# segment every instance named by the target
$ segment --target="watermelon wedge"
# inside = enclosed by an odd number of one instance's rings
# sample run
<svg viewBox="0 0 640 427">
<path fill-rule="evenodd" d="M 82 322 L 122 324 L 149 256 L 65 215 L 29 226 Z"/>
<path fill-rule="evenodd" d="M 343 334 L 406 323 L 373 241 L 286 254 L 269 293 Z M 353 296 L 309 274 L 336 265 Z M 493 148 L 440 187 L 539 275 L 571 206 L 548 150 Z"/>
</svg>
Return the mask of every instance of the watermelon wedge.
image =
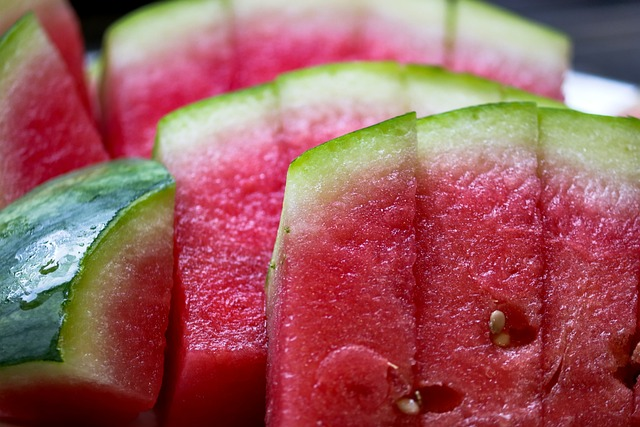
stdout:
<svg viewBox="0 0 640 427">
<path fill-rule="evenodd" d="M 544 365 L 546 394 L 543 403 L 545 423 L 559 425 L 629 425 L 634 406 L 633 385 L 636 381 L 638 357 L 635 349 L 638 338 L 638 282 L 640 239 L 640 187 L 638 183 L 638 172 L 640 165 L 640 122 L 634 119 L 591 116 L 570 111 L 540 109 L 541 168 L 544 187 L 541 206 L 544 220 L 546 273 L 543 285 L 545 289 L 543 328 Z"/>
<path fill-rule="evenodd" d="M 269 82 L 286 71 L 327 63 L 360 60 L 394 60 L 405 63 L 435 64 L 480 74 L 502 82 L 561 99 L 561 82 L 568 60 L 568 40 L 560 34 L 482 4 L 463 2 L 456 8 L 444 0 L 386 0 L 331 1 L 303 0 L 294 2 L 282 0 L 189 0 L 152 4 L 124 18 L 113 26 L 105 40 L 106 64 L 101 97 L 108 151 L 115 156 L 150 156 L 158 120 L 165 114 L 190 102 L 216 94 Z"/>
<path fill-rule="evenodd" d="M 84 45 L 79 20 L 70 4 L 65 0 L 4 0 L 0 5 L 0 34 L 4 33 L 24 15 L 29 12 L 34 12 L 46 32 L 48 37 L 58 50 L 69 72 L 73 77 L 77 93 L 85 108 L 90 112 L 90 104 L 84 76 Z"/>
<path fill-rule="evenodd" d="M 164 426 L 205 425 L 259 425 L 264 417 L 266 341 L 263 286 L 266 267 L 269 261 L 279 217 L 282 197 L 282 181 L 286 168 L 284 146 L 279 144 L 280 124 L 276 93 L 272 86 L 262 86 L 235 94 L 213 98 L 176 111 L 161 121 L 156 156 L 164 162 L 176 178 L 178 185 L 176 200 L 176 283 L 173 295 L 173 309 L 170 338 L 172 352 L 160 411 Z"/>
<path fill-rule="evenodd" d="M 231 41 L 230 12 L 227 2 L 212 0 L 188 0 L 158 3 L 138 10 L 119 21 L 109 29 L 105 37 L 104 52 L 104 71 L 101 95 L 106 144 L 111 155 L 115 157 L 149 157 L 154 143 L 156 125 L 161 117 L 173 110 L 200 99 L 215 95 L 229 90 L 233 66 Z"/>
<path fill-rule="evenodd" d="M 542 185 L 537 175 L 537 111 L 534 104 L 496 104 L 489 106 L 472 107 L 418 120 L 418 152 L 416 236 L 418 250 L 414 269 L 417 283 L 416 301 L 417 317 L 417 390 L 423 402 L 421 425 L 498 425 L 506 421 L 511 425 L 540 425 L 541 413 L 542 341 L 539 333 L 541 320 L 543 259 L 542 254 L 542 223 L 538 208 Z"/>
<path fill-rule="evenodd" d="M 398 409 L 401 401 L 411 391 L 415 333 L 413 294 L 415 282 L 412 270 L 415 253 L 414 239 L 416 140 L 414 114 L 409 114 L 336 139 L 306 152 L 292 163 L 289 169 L 282 215 L 268 282 L 269 377 L 267 424 L 274 426 L 303 425 L 361 426 L 366 425 L 396 425 L 409 416 Z"/>
<path fill-rule="evenodd" d="M 17 22 L 0 40 L 0 145 L 0 155 L 3 165 L 0 169 L 0 207 L 4 206 L 48 179 L 77 168 L 102 161 L 108 158 L 93 122 L 74 87 L 75 83 L 58 52 L 49 41 L 33 14 L 29 14 Z"/>
<path fill-rule="evenodd" d="M 264 321 L 264 283 L 267 265 L 276 236 L 288 164 L 301 152 L 333 136 L 409 111 L 409 99 L 416 99 L 425 110 L 435 110 L 443 98 L 438 82 L 448 81 L 447 91 L 457 104 L 499 98 L 502 92 L 492 83 L 477 77 L 447 73 L 443 70 L 417 66 L 408 67 L 388 62 L 328 64 L 287 73 L 272 83 L 212 98 L 175 111 L 160 121 L 154 157 L 164 163 L 177 180 L 176 213 L 176 282 L 173 296 L 172 335 L 173 339 L 167 381 L 159 410 L 168 425 L 211 424 L 223 419 L 229 425 L 253 422 L 264 414 L 264 407 L 256 408 L 248 402 L 264 402 L 264 398 L 248 394 L 247 390 L 263 392 L 266 355 Z M 242 387 L 243 404 L 236 399 L 239 392 Z M 496 89 L 489 96 L 486 86 Z"/>
<path fill-rule="evenodd" d="M 154 162 L 129 160 L 92 166 L 50 181 L 38 187 L 0 212 L 0 421 L 44 425 L 84 425 L 107 426 L 120 425 L 153 406 L 160 388 L 171 288 L 174 180 L 162 166 Z"/>
<path fill-rule="evenodd" d="M 533 23 L 505 10 L 477 0 L 458 0 L 451 3 L 452 13 L 449 40 L 451 44 L 445 64 L 449 68 L 455 71 L 463 71 L 486 77 L 547 97 L 562 100 L 563 96 L 561 88 L 564 75 L 569 66 L 570 52 L 570 41 L 566 36 L 552 29 Z"/>
</svg>

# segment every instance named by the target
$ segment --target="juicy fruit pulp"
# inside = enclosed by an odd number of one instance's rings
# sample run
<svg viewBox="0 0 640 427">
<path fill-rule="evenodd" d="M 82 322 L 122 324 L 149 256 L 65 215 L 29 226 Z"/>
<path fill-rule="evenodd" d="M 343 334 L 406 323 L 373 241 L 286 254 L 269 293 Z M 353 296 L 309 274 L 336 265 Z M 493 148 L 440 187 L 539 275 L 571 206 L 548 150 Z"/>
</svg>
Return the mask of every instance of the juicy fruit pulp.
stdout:
<svg viewBox="0 0 640 427">
<path fill-rule="evenodd" d="M 597 425 L 632 425 L 636 352 L 629 354 L 637 343 L 637 228 L 640 199 L 636 175 L 640 161 L 640 125 L 637 120 L 586 115 L 572 111 L 537 108 L 530 104 L 497 104 L 451 112 L 418 121 L 417 194 L 415 201 L 415 242 L 405 239 L 417 260 L 413 268 L 415 282 L 413 326 L 396 313 L 385 324 L 405 324 L 404 331 L 417 330 L 413 389 L 405 390 L 396 408 L 421 425 L 454 424 L 494 425 L 507 420 L 515 425 L 555 425 L 568 422 Z M 331 216 L 330 222 L 323 222 L 324 212 L 344 209 L 353 195 L 384 192 L 394 184 L 366 178 L 382 160 L 354 149 L 349 157 L 332 142 L 309 151 L 291 165 L 267 294 L 269 344 L 269 425 L 289 425 L 291 420 L 306 419 L 309 424 L 331 419 L 349 408 L 353 425 L 367 425 L 368 416 L 390 404 L 379 393 L 390 379 L 381 369 L 386 357 L 373 357 L 372 343 L 392 342 L 399 334 L 364 319 L 386 312 L 375 305 L 355 304 L 341 309 L 341 300 L 379 295 L 372 279 L 357 280 L 361 271 L 372 272 L 389 264 L 373 249 L 363 256 L 358 255 L 368 245 L 359 241 L 362 228 L 353 219 L 387 197 L 354 204 L 356 211 Z M 339 139 L 343 145 L 360 141 L 370 144 L 387 137 L 384 132 L 366 134 L 360 131 Z M 298 395 L 317 397 L 326 389 L 332 391 L 323 408 L 295 403 Z M 393 224 L 386 209 L 378 209 L 364 232 Z M 361 347 L 370 327 L 382 335 Z M 342 254 L 338 261 L 326 263 L 320 254 Z M 374 247 L 381 249 L 397 234 L 386 232 L 387 239 Z M 348 162 L 349 168 L 331 167 L 338 161 Z M 397 201 L 405 200 L 403 191 L 396 191 Z M 393 261 L 405 260 L 405 251 Z M 413 277 L 404 283 L 411 288 Z"/>
<path fill-rule="evenodd" d="M 0 296 L 0 419 L 12 419 L 37 423 L 88 423 L 94 425 L 113 425 L 152 407 L 160 388 L 172 269 L 172 232 L 174 180 L 161 165 L 150 161 L 123 161 L 95 166 L 66 175 L 40 186 L 0 212 L 0 249 L 3 263 Z"/>
<path fill-rule="evenodd" d="M 191 0 L 151 5 L 126 17 L 110 29 L 105 44 L 106 69 L 102 101 L 109 152 L 115 156 L 150 156 L 158 119 L 175 108 L 212 95 L 266 82 L 287 71 L 324 63 L 357 60 L 395 60 L 405 63 L 435 64 L 461 71 L 470 71 L 561 99 L 560 85 L 568 59 L 568 41 L 564 36 L 481 3 L 465 1 L 454 7 L 444 0 L 396 0 L 391 4 L 384 0 L 332 1 L 305 0 L 294 2 L 279 0 Z M 465 28 L 482 27 L 470 37 Z M 487 24 L 474 22 L 476 14 L 486 20 Z M 489 64 L 482 63 L 484 56 L 492 58 Z M 531 59 L 533 52 L 546 52 Z M 533 39 L 536 48 L 529 48 Z"/>
<path fill-rule="evenodd" d="M 74 82 L 58 53 L 48 40 L 34 15 L 30 14 L 21 19 L 0 40 L 0 60 L 3 65 L 0 71 L 0 154 L 3 164 L 0 174 L 0 207 L 4 206 L 48 179 L 83 166 L 103 161 L 108 158 L 94 125 L 74 88 Z"/>
<path fill-rule="evenodd" d="M 212 423 L 223 418 L 237 421 L 262 418 L 264 410 L 250 411 L 231 402 L 234 390 L 247 401 L 263 402 L 266 343 L 264 324 L 264 280 L 278 225 L 287 166 L 295 156 L 325 140 L 411 110 L 437 112 L 443 97 L 442 82 L 452 100 L 449 105 L 502 99 L 501 86 L 472 76 L 452 74 L 436 68 L 371 62 L 334 64 L 287 73 L 272 83 L 206 100 L 172 113 L 160 122 L 155 156 L 166 164 L 178 183 L 176 202 L 176 283 L 173 298 L 174 309 L 171 331 L 174 342 L 161 411 L 170 423 Z M 238 379 L 239 372 L 248 374 Z"/>
<path fill-rule="evenodd" d="M 397 410 L 396 402 L 411 391 L 415 333 L 412 299 L 415 284 L 412 272 L 415 249 L 413 225 L 415 210 L 415 115 L 410 114 L 339 138 L 307 152 L 293 162 L 289 169 L 285 199 L 279 232 L 280 238 L 273 258 L 268 286 L 269 355 L 271 362 L 268 376 L 270 401 L 267 413 L 267 423 L 271 425 L 397 425 L 406 416 Z"/>
<path fill-rule="evenodd" d="M 0 34 L 4 33 L 25 14 L 31 11 L 35 14 L 52 43 L 58 51 L 73 79 L 76 92 L 85 108 L 90 111 L 88 95 L 84 77 L 84 47 L 81 32 L 80 25 L 73 9 L 66 0 L 4 0 L 0 6 Z"/>
</svg>

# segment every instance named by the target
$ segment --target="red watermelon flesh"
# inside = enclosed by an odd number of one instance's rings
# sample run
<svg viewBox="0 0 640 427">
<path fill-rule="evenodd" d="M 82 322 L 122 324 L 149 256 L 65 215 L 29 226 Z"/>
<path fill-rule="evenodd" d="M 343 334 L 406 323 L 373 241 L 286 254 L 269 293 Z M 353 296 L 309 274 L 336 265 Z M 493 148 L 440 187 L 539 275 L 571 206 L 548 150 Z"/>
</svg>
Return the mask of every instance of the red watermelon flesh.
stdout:
<svg viewBox="0 0 640 427">
<path fill-rule="evenodd" d="M 442 0 L 423 1 L 419 0 L 406 0 L 390 2 L 385 0 L 368 0 L 359 23 L 357 48 L 355 58 L 366 60 L 396 60 L 403 63 L 432 64 L 444 64 L 446 52 L 446 35 L 447 9 L 446 1 Z"/>
<path fill-rule="evenodd" d="M 324 63 L 347 60 L 354 57 L 357 36 L 358 2 L 304 0 L 293 2 L 285 0 L 274 0 L 266 2 L 258 0 L 232 0 L 235 16 L 234 29 L 234 38 L 236 61 L 235 75 L 232 88 L 237 89 L 273 80 L 279 74 L 291 70 Z"/>
<path fill-rule="evenodd" d="M 546 396 L 543 402 L 545 423 L 556 425 L 628 425 L 634 405 L 633 383 L 636 377 L 630 357 L 637 340 L 637 314 L 640 237 L 640 189 L 637 170 L 640 163 L 640 124 L 632 119 L 592 117 L 569 111 L 542 110 L 540 114 L 541 141 L 543 150 L 542 175 L 544 182 L 542 205 L 544 213 L 546 266 L 543 335 Z"/>
<path fill-rule="evenodd" d="M 157 123 L 161 117 L 177 108 L 200 99 L 215 95 L 229 90 L 232 73 L 232 59 L 230 13 L 225 3 L 205 0 L 195 0 L 187 2 L 166 2 L 139 10 L 128 16 L 108 31 L 105 46 L 105 72 L 102 91 L 102 111 L 104 115 L 106 146 L 113 157 L 151 157 Z"/>
<path fill-rule="evenodd" d="M 166 117 L 160 124 L 155 154 L 176 177 L 178 182 L 176 234 L 177 265 L 173 323 L 176 344 L 168 384 L 161 410 L 171 412 L 173 423 L 180 424 L 180 416 L 192 421 L 213 415 L 211 401 L 227 402 L 221 407 L 230 408 L 233 404 L 223 399 L 228 393 L 226 383 L 214 381 L 214 377 L 232 372 L 237 382 L 239 373 L 256 372 L 260 355 L 236 349 L 263 349 L 262 361 L 266 359 L 263 335 L 250 328 L 240 328 L 235 336 L 237 343 L 216 338 L 217 334 L 228 334 L 244 322 L 255 326 L 257 313 L 263 310 L 262 290 L 267 268 L 261 251 L 270 252 L 275 238 L 285 180 L 286 166 L 297 153 L 336 133 L 353 129 L 373 120 L 381 120 L 406 108 L 407 90 L 411 91 L 413 100 L 420 98 L 420 106 L 432 111 L 442 100 L 437 82 L 448 81 L 449 95 L 460 105 L 465 97 L 471 102 L 500 96 L 500 90 L 486 91 L 487 81 L 469 76 L 443 76 L 441 70 L 419 72 L 420 66 L 405 67 L 390 63 L 341 63 L 292 72 L 270 84 L 221 96 L 186 107 Z M 238 317 L 217 313 L 220 320 L 213 327 L 205 326 L 212 322 L 212 312 L 238 306 L 233 301 L 233 286 L 251 290 L 253 308 L 234 312 Z M 199 325 L 212 336 L 198 340 L 216 342 L 215 348 L 197 353 L 180 337 L 196 333 L 189 330 Z M 244 385 L 245 390 L 263 390 L 264 375 L 254 374 L 252 387 Z M 235 179 L 260 184 L 253 186 L 254 192 L 240 192 Z M 215 283 L 223 283 L 227 276 L 231 277 L 228 287 L 218 286 L 219 296 L 211 292 Z M 232 211 L 234 204 L 248 206 L 241 212 Z M 404 85 L 410 74 L 414 85 Z M 180 393 L 180 400 L 168 397 Z M 252 258 L 243 258 L 240 254 L 250 254 Z M 239 254 L 234 259 L 229 253 Z"/>
<path fill-rule="evenodd" d="M 258 425 L 264 417 L 264 387 L 266 352 L 266 339 L 264 305 L 264 280 L 276 233 L 282 197 L 281 182 L 286 166 L 279 142 L 279 115 L 275 93 L 271 86 L 263 86 L 232 95 L 214 98 L 175 112 L 160 124 L 158 154 L 177 180 L 175 245 L 177 261 L 173 302 L 170 363 L 161 411 L 165 426 L 204 425 Z"/>
<path fill-rule="evenodd" d="M 16 24 L 0 41 L 0 56 L 3 66 L 0 71 L 0 154 L 4 165 L 0 173 L 0 207 L 16 199 L 37 185 L 55 176 L 108 158 L 92 120 L 75 89 L 75 82 L 57 51 L 46 37 L 34 15 L 28 15 Z"/>
<path fill-rule="evenodd" d="M 489 107 L 474 107 L 423 119 L 418 122 L 418 185 L 416 227 L 418 249 L 415 267 L 417 286 L 417 388 L 423 403 L 421 425 L 498 425 L 507 421 L 511 425 L 539 425 L 541 416 L 540 393 L 542 343 L 538 333 L 541 321 L 542 225 L 538 209 L 541 185 L 536 173 L 537 113 L 533 104 L 497 104 Z M 493 312 L 507 317 L 505 327 L 491 330 L 489 324 Z"/>
<path fill-rule="evenodd" d="M 59 52 L 74 79 L 78 94 L 84 106 L 90 111 L 89 97 L 85 83 L 84 70 L 84 45 L 78 19 L 73 9 L 66 0 L 38 0 L 32 1 L 6 0 L 0 7 L 0 35 L 8 30 L 21 16 L 30 11 L 34 12 L 48 36 Z"/>
<path fill-rule="evenodd" d="M 450 70 L 470 72 L 482 76 L 541 95 L 557 99 L 563 99 L 561 87 L 565 72 L 568 68 L 570 43 L 565 36 L 553 30 L 534 24 L 506 11 L 476 0 L 461 0 L 453 3 L 452 32 L 449 37 L 452 44 L 445 63 Z"/>
<path fill-rule="evenodd" d="M 409 114 L 336 139 L 307 152 L 290 165 L 282 215 L 268 283 L 269 377 L 267 424 L 274 426 L 309 425 L 361 426 L 366 425 L 408 425 L 411 417 L 399 410 L 398 401 L 406 397 L 411 390 L 415 332 L 413 301 L 414 281 L 412 271 L 415 249 L 413 222 L 415 207 L 415 115 Z"/>
</svg>

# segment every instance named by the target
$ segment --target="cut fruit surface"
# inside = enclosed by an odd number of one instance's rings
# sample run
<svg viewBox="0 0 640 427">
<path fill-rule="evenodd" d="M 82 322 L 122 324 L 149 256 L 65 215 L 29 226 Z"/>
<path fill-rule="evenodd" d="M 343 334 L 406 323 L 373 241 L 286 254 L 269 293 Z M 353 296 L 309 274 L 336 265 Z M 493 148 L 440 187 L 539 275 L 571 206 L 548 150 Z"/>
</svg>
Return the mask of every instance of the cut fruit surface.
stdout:
<svg viewBox="0 0 640 427">
<path fill-rule="evenodd" d="M 488 106 L 473 107 L 418 120 L 418 151 L 416 235 L 418 251 L 414 269 L 417 285 L 417 364 L 416 387 L 426 405 L 421 415 L 421 425 L 495 425 L 506 419 L 515 425 L 538 425 L 541 414 L 541 340 L 539 335 L 542 297 L 542 224 L 538 209 L 541 187 L 537 174 L 537 112 L 534 104 L 497 104 Z"/>
<path fill-rule="evenodd" d="M 17 22 L 0 40 L 0 60 L 3 64 L 0 70 L 0 156 L 3 166 L 0 170 L 0 207 L 4 206 L 48 179 L 83 166 L 106 160 L 107 156 L 93 122 L 74 87 L 75 83 L 58 52 L 49 41 L 32 13 Z"/>
<path fill-rule="evenodd" d="M 173 253 L 172 236 L 174 180 L 161 165 L 150 161 L 128 161 L 102 164 L 65 175 L 38 187 L 0 212 L 0 248 L 2 263 L 0 284 L 0 420 L 42 425 L 114 425 L 136 417 L 139 412 L 152 408 L 160 388 L 172 276 Z"/>
<path fill-rule="evenodd" d="M 176 344 L 170 359 L 170 372 L 161 409 L 177 425 L 212 420 L 214 413 L 235 414 L 236 422 L 260 415 L 228 400 L 240 394 L 248 401 L 247 390 L 264 392 L 264 363 L 266 359 L 263 290 L 269 256 L 274 243 L 281 209 L 287 166 L 297 154 L 334 136 L 409 110 L 409 100 L 414 99 L 427 111 L 437 111 L 443 98 L 440 82 L 446 82 L 456 105 L 500 98 L 501 93 L 494 83 L 476 77 L 448 73 L 440 69 L 383 62 L 356 63 L 326 65 L 287 73 L 272 83 L 199 102 L 170 114 L 161 122 L 154 154 L 175 175 L 178 185 L 176 204 L 176 280 L 172 334 Z M 228 372 L 242 372 L 243 378 L 235 389 Z M 212 411 L 212 402 L 221 402 L 220 412 Z"/>
<path fill-rule="evenodd" d="M 175 175 L 178 185 L 176 201 L 176 280 L 171 332 L 172 352 L 162 411 L 165 425 L 207 425 L 218 422 L 225 425 L 257 424 L 264 416 L 264 384 L 266 352 L 264 301 L 264 278 L 276 233 L 282 197 L 282 179 L 286 166 L 278 141 L 280 129 L 276 95 L 273 86 L 263 86 L 201 102 L 174 113 L 161 121 L 157 155 Z"/>
<path fill-rule="evenodd" d="M 110 28 L 106 36 L 104 57 L 105 65 L 102 92 L 102 111 L 104 115 L 106 146 L 113 157 L 150 157 L 153 146 L 157 122 L 166 114 L 177 108 L 206 97 L 212 96 L 229 90 L 232 73 L 231 16 L 227 2 L 211 0 L 168 1 L 140 9 L 129 15 Z"/>
<path fill-rule="evenodd" d="M 640 190 L 638 172 L 640 164 L 640 123 L 634 119 L 591 116 L 570 111 L 540 109 L 540 132 L 542 151 L 541 169 L 544 186 L 542 202 L 545 233 L 546 266 L 543 335 L 545 381 L 544 418 L 550 424 L 561 424 L 569 421 L 586 425 L 629 425 L 633 407 L 636 360 L 630 359 L 637 343 L 637 312 L 640 235 L 638 215 L 640 211 Z"/>
<path fill-rule="evenodd" d="M 565 71 L 569 69 L 570 41 L 566 36 L 554 30 L 535 24 L 507 11 L 477 0 L 461 0 L 453 2 L 452 33 L 448 36 L 452 46 L 445 65 L 452 70 L 469 72 L 548 97 L 558 99 L 563 99 L 561 87 Z"/>
<path fill-rule="evenodd" d="M 24 15 L 29 12 L 33 12 L 37 17 L 46 32 L 48 37 L 56 47 L 70 73 L 73 77 L 78 96 L 86 109 L 90 112 L 90 103 L 84 76 L 84 47 L 79 20 L 70 4 L 65 0 L 4 0 L 0 6 L 0 34 L 4 33 Z"/>
<path fill-rule="evenodd" d="M 412 270 L 415 248 L 413 221 L 415 206 L 415 115 L 410 114 L 344 136 L 306 152 L 292 163 L 289 169 L 282 216 L 268 283 L 269 376 L 267 423 L 272 426 L 321 424 L 350 426 L 369 425 L 396 425 L 408 416 L 399 411 L 397 404 L 411 390 L 415 324 L 412 302 L 414 282 Z"/>
<path fill-rule="evenodd" d="M 294 2 L 282 0 L 189 0 L 153 4 L 126 17 L 112 27 L 105 41 L 106 63 L 102 100 L 109 151 L 116 156 L 150 156 L 158 119 L 173 109 L 211 95 L 265 83 L 288 71 L 321 64 L 359 60 L 394 60 L 399 62 L 438 65 L 480 74 L 498 81 L 560 98 L 562 77 L 568 61 L 568 41 L 560 34 L 478 2 L 461 2 L 457 7 L 444 0 L 396 0 L 391 3 L 383 0 L 331 1 L 305 0 Z M 535 50 L 528 47 L 533 40 Z"/>
</svg>

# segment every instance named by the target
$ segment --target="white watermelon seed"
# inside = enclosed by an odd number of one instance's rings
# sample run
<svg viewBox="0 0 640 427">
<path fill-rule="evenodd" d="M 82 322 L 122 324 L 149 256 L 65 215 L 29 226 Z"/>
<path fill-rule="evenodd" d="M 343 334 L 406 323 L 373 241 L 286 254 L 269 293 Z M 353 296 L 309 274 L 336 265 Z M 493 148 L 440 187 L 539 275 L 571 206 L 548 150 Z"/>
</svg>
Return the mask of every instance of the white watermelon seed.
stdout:
<svg viewBox="0 0 640 427">
<path fill-rule="evenodd" d="M 504 313 L 500 310 L 496 310 L 491 313 L 489 321 L 489 329 L 492 334 L 500 334 L 503 330 L 505 326 L 506 321 L 506 317 Z"/>
<path fill-rule="evenodd" d="M 396 404 L 401 412 L 408 415 L 417 415 L 420 411 L 420 407 L 417 401 L 411 398 L 406 397 L 398 400 Z"/>
<path fill-rule="evenodd" d="M 494 344 L 500 347 L 508 347 L 510 344 L 510 335 L 506 333 L 502 332 L 492 337 L 492 340 Z"/>
</svg>

